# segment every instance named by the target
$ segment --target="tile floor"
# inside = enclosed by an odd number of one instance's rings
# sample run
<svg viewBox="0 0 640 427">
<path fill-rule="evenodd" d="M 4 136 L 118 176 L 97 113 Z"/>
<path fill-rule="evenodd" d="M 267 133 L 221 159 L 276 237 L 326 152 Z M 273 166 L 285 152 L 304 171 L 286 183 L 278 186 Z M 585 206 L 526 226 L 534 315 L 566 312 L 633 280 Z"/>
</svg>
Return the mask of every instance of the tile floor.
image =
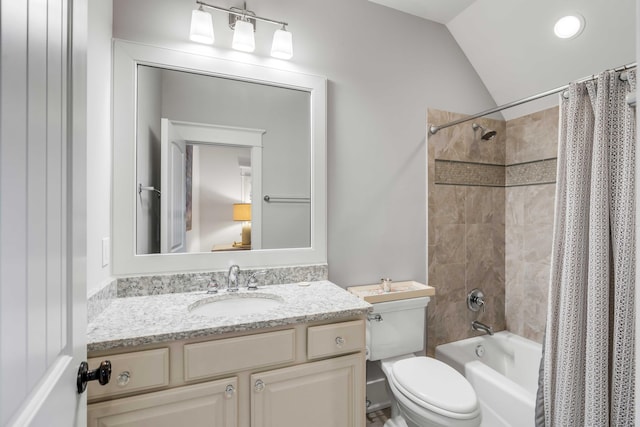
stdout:
<svg viewBox="0 0 640 427">
<path fill-rule="evenodd" d="M 367 420 L 366 427 L 383 427 L 385 421 L 390 418 L 391 410 L 390 408 L 386 408 L 381 410 L 372 412 L 367 414 Z"/>
</svg>

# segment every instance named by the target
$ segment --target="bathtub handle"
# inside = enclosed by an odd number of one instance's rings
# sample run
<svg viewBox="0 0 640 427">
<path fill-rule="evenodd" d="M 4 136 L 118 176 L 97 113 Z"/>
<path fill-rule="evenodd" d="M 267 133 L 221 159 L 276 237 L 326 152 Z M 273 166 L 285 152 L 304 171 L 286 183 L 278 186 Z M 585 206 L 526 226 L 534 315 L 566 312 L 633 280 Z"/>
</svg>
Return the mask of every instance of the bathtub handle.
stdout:
<svg viewBox="0 0 640 427">
<path fill-rule="evenodd" d="M 476 288 L 469 293 L 467 297 L 467 305 L 470 311 L 478 312 L 481 307 L 484 314 L 485 310 L 484 294 L 481 290 Z"/>
</svg>

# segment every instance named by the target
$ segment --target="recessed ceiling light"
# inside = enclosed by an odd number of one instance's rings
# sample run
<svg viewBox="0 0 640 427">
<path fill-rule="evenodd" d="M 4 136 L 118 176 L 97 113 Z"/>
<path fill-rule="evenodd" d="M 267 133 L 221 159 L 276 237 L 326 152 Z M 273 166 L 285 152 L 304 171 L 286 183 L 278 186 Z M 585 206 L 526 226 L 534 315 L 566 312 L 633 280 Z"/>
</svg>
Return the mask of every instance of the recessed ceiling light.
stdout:
<svg viewBox="0 0 640 427">
<path fill-rule="evenodd" d="M 580 34 L 584 28 L 585 21 L 583 17 L 577 13 L 573 15 L 568 15 L 561 18 L 557 21 L 554 27 L 554 32 L 557 37 L 564 39 L 574 38 Z"/>
</svg>

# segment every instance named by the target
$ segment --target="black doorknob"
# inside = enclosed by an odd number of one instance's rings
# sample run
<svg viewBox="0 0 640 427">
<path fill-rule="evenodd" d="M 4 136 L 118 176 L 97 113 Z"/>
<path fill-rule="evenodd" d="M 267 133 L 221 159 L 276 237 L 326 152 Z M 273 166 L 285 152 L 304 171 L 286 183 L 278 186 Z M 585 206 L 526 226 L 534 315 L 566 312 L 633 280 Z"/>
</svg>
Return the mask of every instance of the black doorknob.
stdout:
<svg viewBox="0 0 640 427">
<path fill-rule="evenodd" d="M 101 386 L 108 384 L 111 376 L 111 363 L 109 360 L 101 361 L 99 368 L 93 370 L 89 370 L 89 364 L 85 361 L 81 362 L 78 372 L 77 379 L 77 389 L 79 394 L 83 393 L 86 389 L 88 381 L 92 381 L 97 380 Z"/>
</svg>

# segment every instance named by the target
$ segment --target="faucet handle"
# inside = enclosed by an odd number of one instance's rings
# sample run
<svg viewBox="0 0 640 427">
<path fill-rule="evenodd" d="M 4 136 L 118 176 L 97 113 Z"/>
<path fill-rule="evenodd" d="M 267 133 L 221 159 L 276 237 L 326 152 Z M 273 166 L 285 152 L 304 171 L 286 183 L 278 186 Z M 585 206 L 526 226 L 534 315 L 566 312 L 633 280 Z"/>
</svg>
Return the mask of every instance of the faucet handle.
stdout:
<svg viewBox="0 0 640 427">
<path fill-rule="evenodd" d="M 485 307 L 484 294 L 481 290 L 476 288 L 469 293 L 467 297 L 467 305 L 470 311 L 478 312 L 481 307 L 484 313 L 485 311 Z"/>
<path fill-rule="evenodd" d="M 217 281 L 213 280 L 211 281 L 210 281 L 207 287 L 207 294 L 213 294 L 218 293 L 219 287 L 219 285 Z"/>
<path fill-rule="evenodd" d="M 248 290 L 256 290 L 258 289 L 256 276 L 261 275 L 266 275 L 267 271 L 265 270 L 260 270 L 262 271 L 257 271 L 251 274 L 248 279 L 245 285 L 246 286 Z"/>
</svg>

